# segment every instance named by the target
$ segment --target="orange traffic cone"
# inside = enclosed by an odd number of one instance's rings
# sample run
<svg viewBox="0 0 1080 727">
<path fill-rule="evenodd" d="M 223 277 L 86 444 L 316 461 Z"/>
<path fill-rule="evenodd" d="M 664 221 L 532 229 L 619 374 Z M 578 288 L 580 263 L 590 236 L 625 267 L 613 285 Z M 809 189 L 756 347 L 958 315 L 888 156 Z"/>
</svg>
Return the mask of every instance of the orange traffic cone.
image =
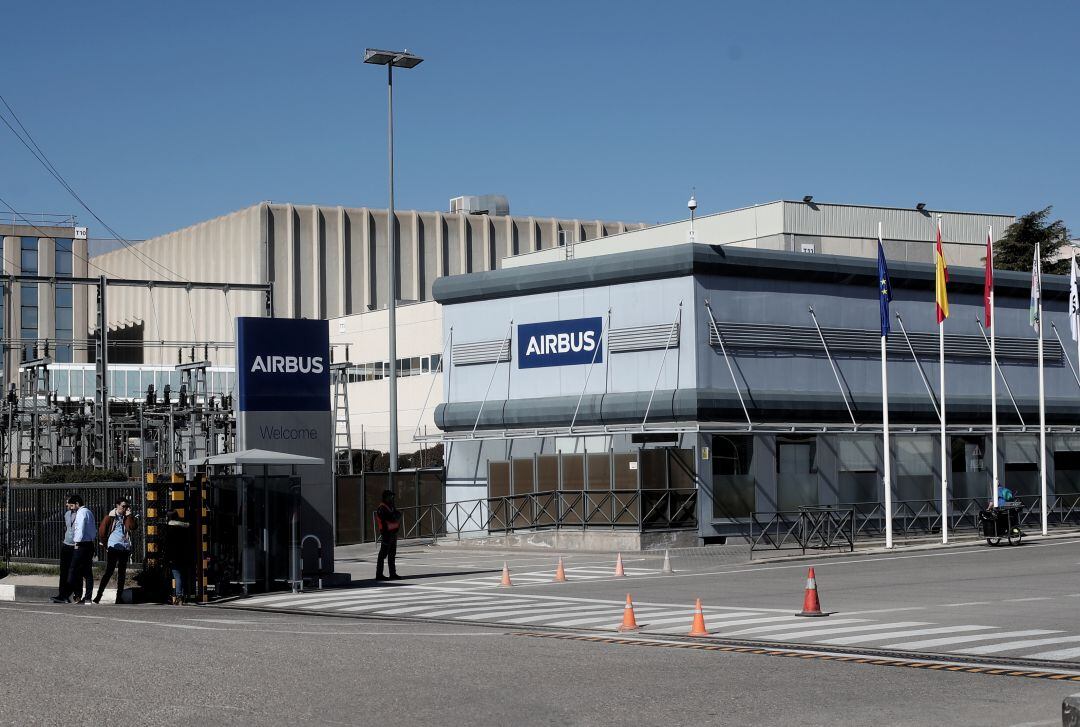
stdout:
<svg viewBox="0 0 1080 727">
<path fill-rule="evenodd" d="M 708 632 L 705 626 L 701 602 L 699 597 L 696 602 L 693 618 L 692 626 L 688 636 L 707 636 Z"/>
<path fill-rule="evenodd" d="M 506 562 L 504 560 L 504 566 L 503 568 L 500 586 L 503 587 L 509 587 L 513 585 L 510 579 L 510 573 Z"/>
<path fill-rule="evenodd" d="M 803 610 L 796 615 L 802 616 L 815 617 L 827 616 L 827 613 L 822 612 L 817 592 L 817 588 L 814 568 L 810 566 L 808 574 L 806 588 L 804 598 Z"/>
<path fill-rule="evenodd" d="M 564 570 L 563 561 L 561 557 L 559 557 L 555 574 L 554 582 L 567 582 L 567 578 Z"/>
<path fill-rule="evenodd" d="M 618 553 L 614 576 L 617 577 L 624 577 L 625 575 L 624 568 L 621 556 L 621 553 Z"/>
<path fill-rule="evenodd" d="M 634 631 L 639 629 L 636 620 L 630 595 L 627 594 L 622 623 L 617 630 L 621 632 Z"/>
</svg>

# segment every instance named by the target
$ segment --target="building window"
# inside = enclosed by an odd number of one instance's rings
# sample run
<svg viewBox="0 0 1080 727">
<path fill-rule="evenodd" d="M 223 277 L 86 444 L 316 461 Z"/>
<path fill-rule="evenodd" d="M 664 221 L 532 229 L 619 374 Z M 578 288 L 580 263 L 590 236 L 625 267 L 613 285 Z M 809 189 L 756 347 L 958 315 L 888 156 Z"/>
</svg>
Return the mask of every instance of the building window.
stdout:
<svg viewBox="0 0 1080 727">
<path fill-rule="evenodd" d="M 895 489 L 898 501 L 926 500 L 935 498 L 939 494 L 935 492 L 938 479 L 936 473 L 935 450 L 935 437 L 931 435 L 906 435 L 893 438 L 893 446 L 895 454 L 896 480 Z"/>
<path fill-rule="evenodd" d="M 27 360 L 34 357 L 38 330 L 38 284 L 29 284 L 23 283 L 21 287 L 20 326 L 20 337 L 22 341 L 22 360 Z M 22 237 L 20 248 L 20 265 L 22 274 L 34 275 L 38 274 L 38 237 Z"/>
<path fill-rule="evenodd" d="M 816 436 L 810 436 L 781 436 L 776 439 L 777 463 L 777 493 L 778 509 L 782 511 L 794 511 L 803 506 L 818 506 L 818 482 L 816 460 L 817 447 Z"/>
<path fill-rule="evenodd" d="M 753 436 L 745 435 L 714 435 L 712 441 L 713 509 L 713 518 L 748 518 L 755 509 L 756 493 L 756 482 L 751 470 L 753 458 Z"/>
<path fill-rule="evenodd" d="M 837 437 L 838 491 L 837 495 L 839 503 L 875 503 L 880 501 L 883 495 L 883 489 L 879 485 L 881 478 L 879 463 L 881 456 L 879 450 L 879 437 L 868 435 L 842 435 Z"/>
<path fill-rule="evenodd" d="M 73 359 L 73 286 L 69 284 L 56 284 L 55 289 L 55 344 L 53 355 L 55 362 L 70 363 Z M 55 274 L 59 277 L 71 277 L 73 273 L 72 239 L 57 239 L 55 250 Z"/>
</svg>

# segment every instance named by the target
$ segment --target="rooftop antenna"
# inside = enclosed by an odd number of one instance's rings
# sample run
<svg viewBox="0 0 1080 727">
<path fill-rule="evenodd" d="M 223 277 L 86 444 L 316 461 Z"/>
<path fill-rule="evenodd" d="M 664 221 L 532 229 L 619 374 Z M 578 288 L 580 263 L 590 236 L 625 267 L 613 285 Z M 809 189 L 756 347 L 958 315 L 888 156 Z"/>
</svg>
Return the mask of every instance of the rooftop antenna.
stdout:
<svg viewBox="0 0 1080 727">
<path fill-rule="evenodd" d="M 688 243 L 695 243 L 695 232 L 694 227 L 695 213 L 697 206 L 695 194 L 696 188 L 692 187 L 692 192 L 687 205 L 690 212 L 690 228 L 688 234 Z"/>
</svg>

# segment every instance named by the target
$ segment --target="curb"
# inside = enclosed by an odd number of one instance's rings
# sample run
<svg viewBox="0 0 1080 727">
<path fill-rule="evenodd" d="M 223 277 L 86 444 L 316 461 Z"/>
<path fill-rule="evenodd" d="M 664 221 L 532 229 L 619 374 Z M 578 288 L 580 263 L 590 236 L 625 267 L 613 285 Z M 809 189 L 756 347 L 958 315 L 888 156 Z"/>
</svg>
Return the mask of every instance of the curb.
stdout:
<svg viewBox="0 0 1080 727">
<path fill-rule="evenodd" d="M 35 603 L 51 603 L 50 599 L 56 595 L 56 586 L 30 585 L 14 585 L 0 583 L 0 602 Z M 134 603 L 139 589 L 125 588 L 121 597 L 121 603 Z M 116 601 L 116 588 L 106 588 L 103 593 L 102 600 L 110 602 Z"/>
</svg>

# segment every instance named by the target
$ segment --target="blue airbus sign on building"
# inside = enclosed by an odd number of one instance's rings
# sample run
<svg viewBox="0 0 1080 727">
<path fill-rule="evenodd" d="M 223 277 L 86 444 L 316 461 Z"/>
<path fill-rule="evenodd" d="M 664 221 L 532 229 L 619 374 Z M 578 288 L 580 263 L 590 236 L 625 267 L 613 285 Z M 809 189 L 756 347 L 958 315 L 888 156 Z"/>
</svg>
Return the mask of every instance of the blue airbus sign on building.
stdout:
<svg viewBox="0 0 1080 727">
<path fill-rule="evenodd" d="M 238 318 L 237 361 L 239 380 L 239 411 L 330 411 L 329 326 L 326 320 L 259 318 Z"/>
<path fill-rule="evenodd" d="M 520 369 L 585 364 L 603 361 L 602 340 L 603 320 L 600 316 L 576 319 L 518 325 L 518 364 Z"/>
</svg>

